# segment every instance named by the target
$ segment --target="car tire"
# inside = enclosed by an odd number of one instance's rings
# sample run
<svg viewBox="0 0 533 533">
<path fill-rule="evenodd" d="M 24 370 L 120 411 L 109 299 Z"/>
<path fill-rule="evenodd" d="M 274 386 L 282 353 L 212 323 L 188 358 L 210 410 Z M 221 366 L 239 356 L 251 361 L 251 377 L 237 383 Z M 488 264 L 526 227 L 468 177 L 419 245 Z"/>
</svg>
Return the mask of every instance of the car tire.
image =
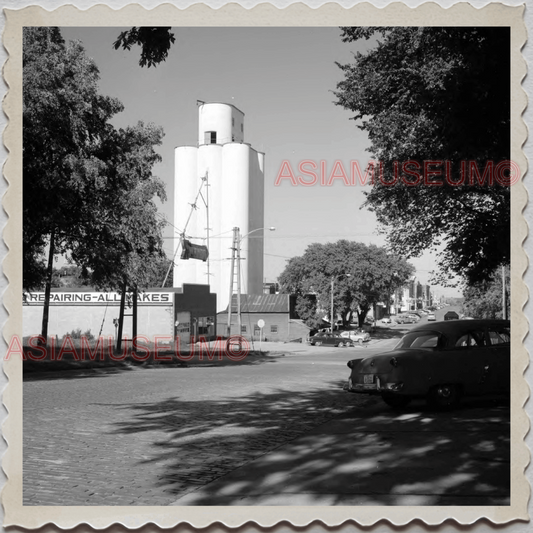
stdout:
<svg viewBox="0 0 533 533">
<path fill-rule="evenodd" d="M 321 346 L 322 344 L 322 342 L 320 341 L 318 341 L 314 344 L 317 346 Z"/>
<path fill-rule="evenodd" d="M 345 342 L 341 341 L 340 343 L 339 341 L 338 347 L 345 347 L 347 344 Z"/>
<path fill-rule="evenodd" d="M 459 404 L 462 396 L 460 386 L 453 384 L 441 384 L 433 387 L 429 390 L 427 397 L 427 402 L 430 407 L 443 410 L 444 409 L 451 409 L 457 407 Z"/>
<path fill-rule="evenodd" d="M 363 345 L 363 340 L 361 339 L 358 340 L 359 345 Z"/>
<path fill-rule="evenodd" d="M 384 402 L 388 405 L 393 408 L 402 408 L 407 406 L 411 402 L 411 398 L 408 396 L 399 395 L 388 393 L 382 393 L 381 396 Z"/>
</svg>

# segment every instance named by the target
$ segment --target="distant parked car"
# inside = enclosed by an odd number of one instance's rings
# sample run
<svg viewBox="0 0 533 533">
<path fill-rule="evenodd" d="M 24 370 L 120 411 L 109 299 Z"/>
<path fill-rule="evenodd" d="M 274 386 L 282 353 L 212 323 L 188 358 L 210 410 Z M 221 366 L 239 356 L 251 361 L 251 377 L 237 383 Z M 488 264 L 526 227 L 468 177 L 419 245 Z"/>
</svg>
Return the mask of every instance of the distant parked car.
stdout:
<svg viewBox="0 0 533 533">
<path fill-rule="evenodd" d="M 382 323 L 387 324 L 391 324 L 392 322 L 391 317 L 389 316 L 384 316 L 381 320 Z"/>
<path fill-rule="evenodd" d="M 427 320 L 430 321 L 436 321 L 436 317 L 434 313 L 430 313 L 427 317 Z"/>
<path fill-rule="evenodd" d="M 404 315 L 400 315 L 396 318 L 396 322 L 399 324 L 406 324 L 415 323 L 416 321 L 417 320 L 413 317 L 405 314 Z"/>
<path fill-rule="evenodd" d="M 350 330 L 348 331 L 344 331 L 341 333 L 341 337 L 350 339 L 355 343 L 363 344 L 364 342 L 368 342 L 371 338 L 369 333 L 365 331 L 357 330 Z"/>
<path fill-rule="evenodd" d="M 445 321 L 452 320 L 457 320 L 459 319 L 459 315 L 455 312 L 453 311 L 449 311 L 444 315 L 444 319 Z"/>
<path fill-rule="evenodd" d="M 454 320 L 422 325 L 405 334 L 392 351 L 349 361 L 350 375 L 346 388 L 350 392 L 381 396 L 386 403 L 393 407 L 405 406 L 414 398 L 425 398 L 429 405 L 439 408 L 455 407 L 463 396 L 479 396 L 487 394 L 509 395 L 510 391 L 510 322 L 505 320 Z"/>
<path fill-rule="evenodd" d="M 343 337 L 338 333 L 320 332 L 312 336 L 307 339 L 307 343 L 313 346 L 323 346 L 321 345 L 329 346 L 342 347 L 346 346 L 353 347 L 354 343 L 351 339 Z"/>
</svg>

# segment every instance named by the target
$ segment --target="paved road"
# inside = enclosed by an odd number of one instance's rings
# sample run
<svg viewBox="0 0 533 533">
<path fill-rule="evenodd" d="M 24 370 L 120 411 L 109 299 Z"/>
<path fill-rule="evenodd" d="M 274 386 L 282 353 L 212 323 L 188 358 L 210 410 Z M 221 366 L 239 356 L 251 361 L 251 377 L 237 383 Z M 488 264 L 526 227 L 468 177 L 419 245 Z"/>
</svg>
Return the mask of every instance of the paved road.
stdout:
<svg viewBox="0 0 533 533">
<path fill-rule="evenodd" d="M 337 350 L 332 357 L 328 349 L 317 349 L 308 357 L 309 349 L 301 345 L 293 355 L 253 358 L 243 365 L 121 370 L 117 372 L 103 371 L 80 375 L 66 372 L 24 382 L 24 505 L 164 505 L 175 501 L 178 496 L 193 490 L 274 449 L 342 413 L 368 400 L 354 398 L 341 390 L 347 375 L 346 362 L 357 349 Z"/>
<path fill-rule="evenodd" d="M 326 473 L 321 478 L 337 491 L 343 476 L 364 466 L 348 466 L 350 458 L 364 461 L 359 454 L 376 452 L 371 446 L 387 446 L 383 465 L 394 463 L 400 453 L 411 460 L 398 463 L 394 475 L 415 470 L 430 449 L 444 458 L 465 446 L 452 488 L 461 487 L 473 494 L 505 495 L 508 466 L 508 409 L 499 405 L 469 405 L 446 422 L 435 446 L 435 433 L 425 432 L 430 441 L 412 440 L 421 428 L 437 428 L 444 419 L 417 406 L 399 416 L 378 400 L 345 393 L 341 388 L 349 373 L 345 362 L 356 355 L 381 350 L 393 341 L 383 341 L 375 347 L 346 349 L 291 347 L 292 353 L 250 358 L 242 365 L 100 371 L 84 374 L 64 373 L 24 382 L 24 505 L 157 505 L 205 503 L 210 486 L 214 491 L 208 500 L 214 504 L 221 495 L 220 484 L 247 471 L 256 477 L 253 486 L 269 488 L 260 481 L 261 462 L 280 455 L 293 458 L 278 463 L 278 488 L 306 489 L 321 502 L 323 486 L 308 487 L 298 476 L 313 476 L 313 451 L 339 442 L 338 454 L 327 458 Z M 489 464 L 491 471 L 505 474 L 495 489 L 492 478 L 484 480 L 472 473 Z M 448 467 L 440 459 L 430 469 L 428 481 L 447 477 Z M 460 433 L 473 437 L 464 441 L 453 444 Z M 384 485 L 382 503 L 388 502 L 385 492 L 392 490 Z M 293 481 L 289 485 L 282 477 L 290 474 Z M 333 504 L 349 501 L 333 497 Z M 353 489 L 360 494 L 365 489 L 360 485 Z M 242 495 L 238 494 L 230 503 L 238 503 Z M 354 439 L 361 445 L 346 447 Z M 367 477 L 368 487 L 372 489 L 372 477 Z"/>
</svg>

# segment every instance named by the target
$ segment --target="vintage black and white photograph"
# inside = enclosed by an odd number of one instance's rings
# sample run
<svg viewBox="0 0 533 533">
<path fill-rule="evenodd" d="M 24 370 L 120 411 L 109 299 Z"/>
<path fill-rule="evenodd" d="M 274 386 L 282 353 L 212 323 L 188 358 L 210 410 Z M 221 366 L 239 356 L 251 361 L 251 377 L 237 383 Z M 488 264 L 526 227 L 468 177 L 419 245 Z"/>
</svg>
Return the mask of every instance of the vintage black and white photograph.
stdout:
<svg viewBox="0 0 533 533">
<path fill-rule="evenodd" d="M 521 168 L 512 151 L 513 31 L 511 25 L 170 25 L 23 25 L 21 34 L 22 110 L 22 331 L 11 339 L 5 359 L 22 361 L 22 506 L 33 507 L 342 507 L 475 509 L 480 517 L 512 505 L 512 419 L 520 346 L 522 287 L 514 260 L 512 229 L 514 189 L 521 187 Z"/>
</svg>

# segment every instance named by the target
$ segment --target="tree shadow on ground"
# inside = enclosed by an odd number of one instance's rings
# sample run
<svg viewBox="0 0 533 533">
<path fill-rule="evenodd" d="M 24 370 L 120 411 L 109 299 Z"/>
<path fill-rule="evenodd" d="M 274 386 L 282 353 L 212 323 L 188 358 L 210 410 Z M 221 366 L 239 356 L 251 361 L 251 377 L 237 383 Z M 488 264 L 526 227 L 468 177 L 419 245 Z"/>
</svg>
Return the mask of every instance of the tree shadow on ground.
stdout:
<svg viewBox="0 0 533 533">
<path fill-rule="evenodd" d="M 197 354 L 194 358 L 189 358 L 189 354 L 183 354 L 179 357 L 169 352 L 161 354 L 161 358 L 165 357 L 169 359 L 156 360 L 152 359 L 145 362 L 128 359 L 115 361 L 78 361 L 65 359 L 61 361 L 35 361 L 29 360 L 23 362 L 23 381 L 31 381 L 91 378 L 117 374 L 133 370 L 152 369 L 184 368 L 201 366 L 202 367 L 256 365 L 275 363 L 277 358 L 283 357 L 283 353 L 270 355 L 266 352 L 251 352 L 241 359 L 231 359 L 226 356 L 220 357 L 216 354 L 209 356 L 206 351 L 200 358 Z"/>
<path fill-rule="evenodd" d="M 73 365 L 57 365 L 57 370 L 52 363 L 47 363 L 41 364 L 36 362 L 29 369 L 24 362 L 23 368 L 23 382 L 53 380 L 66 380 L 88 378 L 99 378 L 110 375 L 114 375 L 134 370 L 132 366 L 127 364 L 108 366 L 94 366 L 86 365 L 77 368 Z M 43 365 L 47 365 L 46 369 Z"/>
<path fill-rule="evenodd" d="M 119 406 L 132 414 L 129 420 L 116 424 L 116 432 L 134 436 L 153 431 L 160 437 L 151 444 L 150 456 L 141 462 L 165 463 L 165 472 L 156 482 L 177 497 L 186 496 L 176 505 L 289 505 L 509 505 L 510 489 L 510 421 L 508 404 L 488 400 L 472 400 L 456 411 L 436 412 L 417 404 L 402 411 L 391 410 L 377 398 L 351 395 L 340 390 L 341 382 L 331 382 L 324 390 L 256 392 L 238 399 L 194 402 L 178 398 L 153 403 Z"/>
</svg>

